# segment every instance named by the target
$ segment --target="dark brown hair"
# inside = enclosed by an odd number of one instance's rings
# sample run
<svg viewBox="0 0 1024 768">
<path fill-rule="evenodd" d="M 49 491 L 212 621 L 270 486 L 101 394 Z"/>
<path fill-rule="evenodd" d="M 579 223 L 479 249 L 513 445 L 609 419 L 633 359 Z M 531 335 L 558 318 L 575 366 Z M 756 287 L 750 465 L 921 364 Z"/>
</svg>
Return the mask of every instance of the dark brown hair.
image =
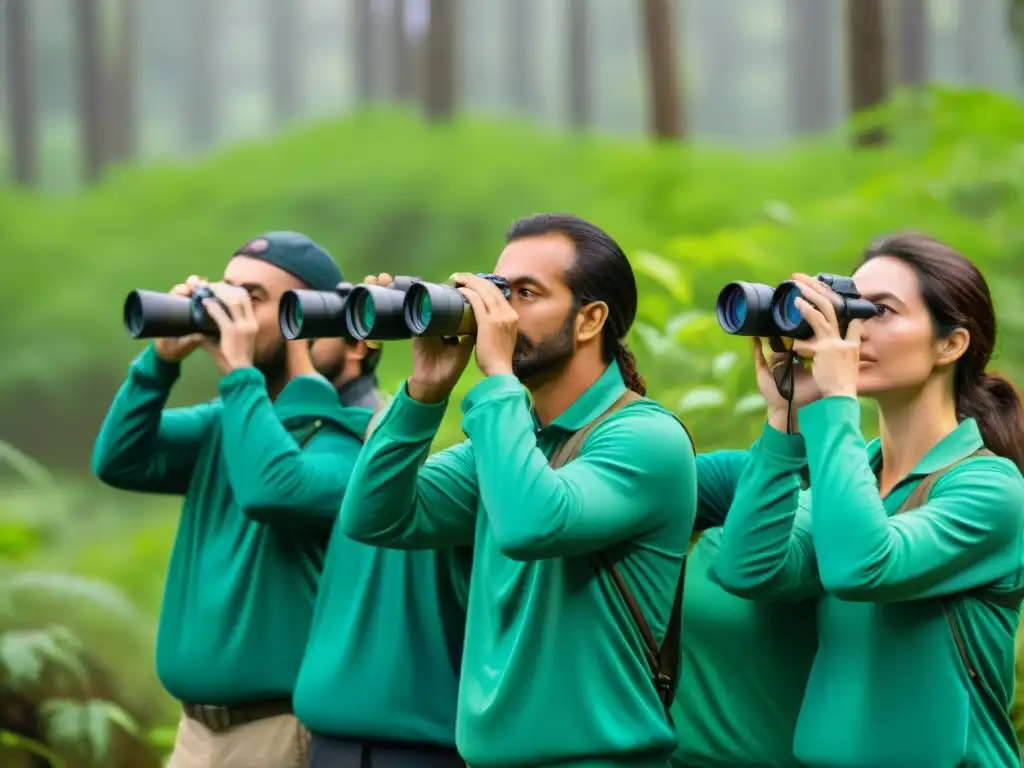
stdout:
<svg viewBox="0 0 1024 768">
<path fill-rule="evenodd" d="M 608 315 L 602 334 L 602 352 L 606 362 L 617 361 L 626 387 L 641 395 L 646 395 L 646 383 L 638 371 L 635 358 L 624 340 L 635 318 L 638 304 L 637 286 L 631 266 L 624 252 L 612 237 L 590 222 L 569 214 L 539 214 L 519 219 L 513 223 L 506 236 L 508 242 L 528 237 L 557 233 L 568 237 L 575 246 L 575 261 L 565 276 L 565 281 L 573 294 L 576 308 L 599 300 L 608 306 Z"/>
<path fill-rule="evenodd" d="M 997 325 L 993 303 L 987 281 L 973 263 L 949 246 L 935 239 L 916 232 L 898 232 L 877 240 L 863 253 L 862 264 L 881 255 L 896 258 L 913 268 L 918 278 L 924 302 L 931 316 L 937 338 L 946 335 L 960 327 L 970 335 L 969 346 L 957 363 L 954 375 L 954 388 L 959 420 L 974 418 L 987 448 L 998 455 L 1009 459 L 1024 471 L 1024 411 L 1020 395 L 1012 383 L 1002 375 L 985 371 L 995 348 Z"/>
</svg>

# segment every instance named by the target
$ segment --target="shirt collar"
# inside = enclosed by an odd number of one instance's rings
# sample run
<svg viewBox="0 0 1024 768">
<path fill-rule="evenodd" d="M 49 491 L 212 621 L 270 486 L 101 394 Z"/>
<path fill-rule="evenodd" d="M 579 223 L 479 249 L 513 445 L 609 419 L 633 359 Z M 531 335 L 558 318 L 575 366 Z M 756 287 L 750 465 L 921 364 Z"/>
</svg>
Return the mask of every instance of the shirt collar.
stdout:
<svg viewBox="0 0 1024 768">
<path fill-rule="evenodd" d="M 907 477 L 925 476 L 933 473 L 967 457 L 985 445 L 976 422 L 972 417 L 963 421 L 950 433 L 926 453 Z M 882 460 L 880 438 L 875 438 L 867 447 L 871 467 L 877 473 L 881 468 Z"/>
<path fill-rule="evenodd" d="M 338 396 L 343 406 L 348 407 L 359 407 L 374 410 L 380 405 L 381 399 L 376 387 L 375 376 L 368 374 L 364 374 L 343 383 L 338 389 Z"/>
<path fill-rule="evenodd" d="M 602 375 L 579 397 L 549 425 L 568 432 L 576 432 L 606 411 L 627 390 L 618 363 L 613 361 L 608 366 Z M 540 428 L 531 408 L 535 423 Z"/>
</svg>

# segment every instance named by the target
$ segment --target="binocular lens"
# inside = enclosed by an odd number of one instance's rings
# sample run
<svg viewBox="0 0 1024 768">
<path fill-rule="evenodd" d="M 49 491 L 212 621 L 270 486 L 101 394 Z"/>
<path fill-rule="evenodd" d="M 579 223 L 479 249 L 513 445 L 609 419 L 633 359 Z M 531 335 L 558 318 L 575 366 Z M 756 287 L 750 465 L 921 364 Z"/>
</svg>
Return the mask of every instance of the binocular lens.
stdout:
<svg viewBox="0 0 1024 768">
<path fill-rule="evenodd" d="M 432 318 L 432 299 L 427 291 L 417 292 L 414 304 L 415 322 L 418 328 L 424 329 L 429 326 Z"/>
<path fill-rule="evenodd" d="M 773 319 L 780 330 L 784 332 L 794 331 L 803 321 L 803 317 L 795 303 L 796 299 L 800 297 L 799 289 L 793 285 L 783 285 L 776 296 L 772 306 Z"/>
<path fill-rule="evenodd" d="M 376 309 L 373 297 L 369 292 L 359 291 L 354 299 L 354 305 L 348 314 L 353 326 L 350 330 L 357 338 L 366 338 L 372 331 L 376 317 Z"/>
<path fill-rule="evenodd" d="M 734 333 L 740 329 L 746 320 L 748 307 L 746 297 L 742 289 L 738 286 L 729 286 L 720 300 L 719 309 L 719 317 L 720 323 L 727 332 Z"/>
<path fill-rule="evenodd" d="M 282 294 L 279 309 L 279 324 L 283 337 L 290 340 L 298 339 L 302 330 L 303 320 L 302 306 L 294 291 L 289 291 Z"/>
<path fill-rule="evenodd" d="M 128 295 L 123 310 L 125 328 L 130 337 L 135 339 L 140 338 L 143 332 L 145 322 L 143 314 L 142 299 L 138 291 L 134 291 Z"/>
</svg>

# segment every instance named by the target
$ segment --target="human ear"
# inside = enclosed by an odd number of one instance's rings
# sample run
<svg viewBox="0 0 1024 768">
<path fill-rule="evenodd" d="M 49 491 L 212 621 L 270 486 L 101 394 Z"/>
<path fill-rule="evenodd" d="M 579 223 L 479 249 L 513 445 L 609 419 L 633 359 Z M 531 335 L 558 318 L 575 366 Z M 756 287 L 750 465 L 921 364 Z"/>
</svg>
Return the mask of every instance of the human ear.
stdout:
<svg viewBox="0 0 1024 768">
<path fill-rule="evenodd" d="M 608 317 L 608 306 L 603 302 L 597 301 L 583 306 L 578 310 L 576 318 L 576 337 L 578 342 L 586 342 L 599 335 Z"/>
</svg>

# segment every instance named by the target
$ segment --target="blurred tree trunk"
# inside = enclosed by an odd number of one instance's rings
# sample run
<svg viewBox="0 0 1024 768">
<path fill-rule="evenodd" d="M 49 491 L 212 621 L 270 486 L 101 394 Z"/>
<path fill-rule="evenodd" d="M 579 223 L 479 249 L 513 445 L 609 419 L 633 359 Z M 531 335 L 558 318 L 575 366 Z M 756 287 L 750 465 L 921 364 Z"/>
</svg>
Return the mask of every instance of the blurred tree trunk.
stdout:
<svg viewBox="0 0 1024 768">
<path fill-rule="evenodd" d="M 1005 23 L 1013 40 L 1018 64 L 1018 71 L 1024 71 L 1024 0 L 1007 0 L 1007 6 L 1005 10 Z"/>
<path fill-rule="evenodd" d="M 848 54 L 848 74 L 850 85 L 850 110 L 855 113 L 873 106 L 885 100 L 888 89 L 886 40 L 883 9 L 881 0 L 847 0 Z M 855 145 L 864 147 L 882 145 L 886 140 L 884 129 L 879 126 L 857 132 L 854 138 Z"/>
<path fill-rule="evenodd" d="M 195 150 L 204 150 L 216 141 L 218 124 L 216 48 L 220 15 L 218 11 L 220 4 L 206 0 L 190 0 L 191 22 L 192 33 L 186 67 L 188 72 L 186 82 L 187 103 L 185 108 L 186 130 L 190 146 Z"/>
<path fill-rule="evenodd" d="M 424 107 L 426 117 L 430 120 L 445 120 L 453 117 L 456 106 L 456 36 L 455 32 L 456 16 L 456 0 L 430 0 L 429 9 L 429 26 L 427 31 L 425 64 Z"/>
<path fill-rule="evenodd" d="M 139 29 L 137 0 L 119 0 L 117 7 L 117 49 L 109 81 L 110 108 L 106 116 L 107 124 L 107 160 L 113 162 L 127 161 L 135 157 L 137 150 L 138 124 L 136 90 L 136 78 L 137 62 L 136 49 Z"/>
<path fill-rule="evenodd" d="M 693 0 L 693 24 L 698 33 L 695 40 L 700 64 L 699 94 L 698 107 L 693 122 L 711 134 L 723 137 L 739 137 L 744 129 L 737 123 L 743 119 L 745 97 L 742 80 L 751 58 L 745 44 L 742 25 L 732 6 L 717 0 Z"/>
<path fill-rule="evenodd" d="M 39 181 L 39 118 L 35 82 L 34 51 L 31 18 L 32 0 L 4 0 L 3 26 L 5 33 L 4 37 L 7 99 L 6 107 L 9 124 L 11 171 L 12 180 L 17 184 L 25 186 L 35 186 Z"/>
<path fill-rule="evenodd" d="M 506 0 L 505 8 L 507 20 L 504 33 L 505 77 L 509 87 L 509 96 L 510 104 L 518 114 L 531 115 L 535 107 L 535 94 L 534 65 L 536 57 L 536 13 L 535 0 Z"/>
<path fill-rule="evenodd" d="M 77 47 L 77 62 L 79 123 L 83 177 L 88 184 L 98 180 L 102 174 L 105 163 L 104 117 L 108 108 L 105 85 L 102 37 L 102 0 L 74 0 L 74 19 Z"/>
<path fill-rule="evenodd" d="M 267 0 L 268 38 L 264 53 L 268 74 L 272 121 L 279 126 L 291 122 L 299 115 L 302 98 L 302 55 L 301 24 L 303 3 L 298 0 Z M 212 3 L 216 0 L 206 0 Z"/>
<path fill-rule="evenodd" d="M 393 60 L 393 94 L 397 101 L 404 102 L 416 101 L 417 89 L 416 73 L 419 68 L 414 65 L 417 59 L 415 46 L 406 29 L 407 6 L 405 0 L 392 0 L 391 45 Z"/>
<path fill-rule="evenodd" d="M 357 102 L 363 104 L 373 100 L 375 79 L 373 49 L 374 28 L 372 8 L 372 0 L 353 0 L 352 39 L 352 49 L 354 53 L 353 67 Z"/>
<path fill-rule="evenodd" d="M 925 0 L 901 0 L 894 8 L 897 14 L 897 25 L 898 41 L 896 57 L 897 80 L 901 85 L 919 86 L 924 85 L 928 79 L 929 41 L 930 20 L 927 12 Z"/>
<path fill-rule="evenodd" d="M 831 94 L 836 81 L 833 63 L 833 51 L 836 41 L 833 35 L 831 9 L 828 3 L 821 0 L 787 0 L 786 7 L 788 49 L 786 53 L 787 81 L 791 130 L 796 134 L 813 133 L 825 130 L 829 126 Z"/>
<path fill-rule="evenodd" d="M 990 64 L 992 56 L 989 46 L 993 39 L 992 31 L 987 25 L 989 18 L 985 13 L 984 2 L 960 0 L 957 6 L 958 22 L 954 37 L 956 49 L 954 54 L 957 65 L 959 78 L 977 87 L 983 87 L 989 84 Z"/>
<path fill-rule="evenodd" d="M 591 82 L 589 62 L 590 38 L 590 9 L 587 4 L 590 0 L 569 0 L 567 20 L 568 35 L 567 56 L 567 99 L 569 107 L 569 123 L 574 129 L 583 130 L 589 125 L 591 96 L 590 92 Z"/>
<path fill-rule="evenodd" d="M 674 36 L 675 25 L 672 20 L 671 0 L 643 0 L 642 9 L 644 36 L 648 70 L 650 121 L 650 131 L 656 137 L 662 139 L 679 139 L 683 133 L 683 118 L 678 79 L 678 61 Z"/>
</svg>

